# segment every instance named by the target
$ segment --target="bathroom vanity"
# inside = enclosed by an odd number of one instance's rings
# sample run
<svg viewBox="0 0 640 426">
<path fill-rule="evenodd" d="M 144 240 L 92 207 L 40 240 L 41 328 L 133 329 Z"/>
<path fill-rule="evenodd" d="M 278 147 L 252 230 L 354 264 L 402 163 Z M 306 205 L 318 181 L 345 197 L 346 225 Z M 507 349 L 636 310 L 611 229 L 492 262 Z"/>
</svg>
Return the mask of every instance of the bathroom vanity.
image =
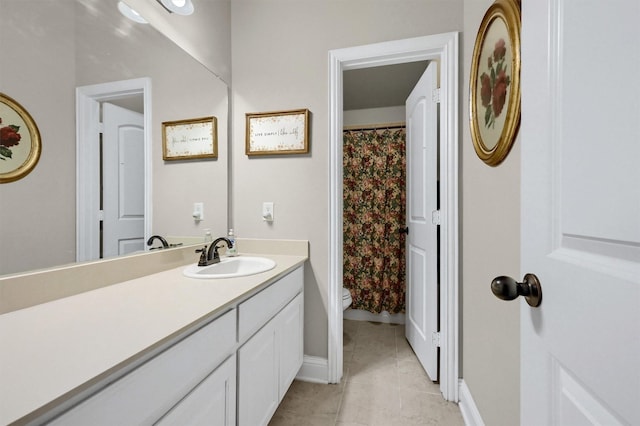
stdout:
<svg viewBox="0 0 640 426">
<path fill-rule="evenodd" d="M 245 277 L 218 279 L 194 279 L 183 276 L 183 266 L 0 315 L 0 424 L 38 424 L 172 424 L 258 425 L 267 424 L 302 364 L 303 352 L 303 282 L 305 255 L 261 255 L 276 261 L 276 267 L 269 271 Z"/>
</svg>

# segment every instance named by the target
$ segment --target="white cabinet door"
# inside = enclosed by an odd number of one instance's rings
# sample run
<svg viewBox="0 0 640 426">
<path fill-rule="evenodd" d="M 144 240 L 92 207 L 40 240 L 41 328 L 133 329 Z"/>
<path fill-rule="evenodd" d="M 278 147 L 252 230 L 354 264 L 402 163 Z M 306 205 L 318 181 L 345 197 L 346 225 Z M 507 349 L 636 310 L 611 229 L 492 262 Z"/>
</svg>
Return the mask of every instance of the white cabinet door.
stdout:
<svg viewBox="0 0 640 426">
<path fill-rule="evenodd" d="M 304 319 L 303 304 L 303 295 L 299 294 L 278 316 L 278 331 L 277 335 L 278 339 L 280 356 L 279 361 L 279 396 L 281 400 L 296 376 L 303 362 L 303 323 Z"/>
<path fill-rule="evenodd" d="M 181 426 L 185 425 L 198 426 L 234 426 L 236 421 L 236 361 L 235 356 L 231 356 L 181 401 L 164 417 L 156 425 L 167 426 L 172 425 Z"/>
<path fill-rule="evenodd" d="M 243 426 L 254 426 L 267 425 L 279 403 L 278 380 L 278 350 L 276 342 L 276 321 L 271 321 L 253 336 L 238 352 L 238 425 Z"/>
<path fill-rule="evenodd" d="M 277 299 L 278 303 L 289 301 L 275 316 L 246 342 L 238 351 L 238 426 L 254 426 L 267 425 L 302 365 L 303 353 L 303 329 L 304 319 L 303 315 L 302 268 L 300 268 L 276 283 L 269 289 L 255 296 L 239 310 L 239 324 L 250 324 L 249 319 L 263 316 L 263 312 L 255 312 L 261 310 L 270 310 L 273 306 L 252 303 L 261 299 L 265 294 L 275 297 L 264 298 L 265 302 Z M 290 293 L 293 288 L 298 288 L 298 295 Z M 250 305 L 253 309 L 245 309 Z M 249 313 L 244 319 L 245 313 Z"/>
</svg>

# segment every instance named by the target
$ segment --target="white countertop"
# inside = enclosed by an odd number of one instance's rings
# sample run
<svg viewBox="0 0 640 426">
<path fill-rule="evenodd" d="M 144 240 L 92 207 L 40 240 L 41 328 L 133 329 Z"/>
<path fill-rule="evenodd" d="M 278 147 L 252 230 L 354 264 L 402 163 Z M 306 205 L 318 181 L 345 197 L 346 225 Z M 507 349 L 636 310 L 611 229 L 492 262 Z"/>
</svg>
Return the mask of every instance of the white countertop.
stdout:
<svg viewBox="0 0 640 426">
<path fill-rule="evenodd" d="M 187 278 L 182 275 L 184 266 L 42 304 L 0 315 L 0 425 L 11 423 L 52 403 L 56 404 L 74 396 L 87 386 L 137 360 L 145 354 L 207 318 L 221 314 L 265 285 L 303 264 L 307 258 L 303 256 L 259 254 L 276 261 L 276 267 L 270 271 L 245 277 L 212 280 Z"/>
</svg>

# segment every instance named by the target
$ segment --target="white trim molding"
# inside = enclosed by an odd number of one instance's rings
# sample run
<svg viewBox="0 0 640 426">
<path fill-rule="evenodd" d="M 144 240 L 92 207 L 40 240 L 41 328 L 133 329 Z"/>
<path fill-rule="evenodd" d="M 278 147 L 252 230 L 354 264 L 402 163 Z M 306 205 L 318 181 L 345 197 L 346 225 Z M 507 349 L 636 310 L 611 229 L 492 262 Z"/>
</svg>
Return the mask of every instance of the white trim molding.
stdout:
<svg viewBox="0 0 640 426">
<path fill-rule="evenodd" d="M 343 71 L 349 70 L 419 61 L 438 61 L 440 68 L 440 138 L 441 230 L 440 254 L 441 258 L 441 290 L 440 311 L 441 337 L 440 360 L 440 388 L 444 398 L 450 401 L 458 402 L 458 279 L 458 158 L 459 122 L 459 33 L 447 33 L 334 50 L 329 51 L 329 168 L 330 172 L 329 229 L 328 354 L 328 383 L 339 383 L 343 374 L 343 361 L 342 260 L 343 252 L 342 229 L 342 185 L 343 173 L 342 169 L 343 89 Z"/>
<path fill-rule="evenodd" d="M 484 423 L 471 394 L 470 390 L 462 378 L 459 383 L 460 390 L 459 391 L 459 407 L 462 414 L 465 425 L 470 426 L 484 426 Z"/>
<path fill-rule="evenodd" d="M 307 382 L 328 384 L 328 368 L 327 370 L 328 363 L 326 358 L 317 357 L 306 355 L 303 358 L 303 363 L 295 379 Z"/>
</svg>

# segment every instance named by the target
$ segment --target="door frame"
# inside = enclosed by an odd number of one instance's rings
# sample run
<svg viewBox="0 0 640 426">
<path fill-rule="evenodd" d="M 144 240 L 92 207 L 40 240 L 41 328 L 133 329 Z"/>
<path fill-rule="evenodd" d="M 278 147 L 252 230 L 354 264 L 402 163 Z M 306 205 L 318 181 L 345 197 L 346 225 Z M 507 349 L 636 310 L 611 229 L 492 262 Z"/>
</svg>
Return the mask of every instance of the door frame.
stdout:
<svg viewBox="0 0 640 426">
<path fill-rule="evenodd" d="M 151 235 L 152 221 L 152 193 L 151 152 L 152 148 L 151 93 L 151 78 L 141 78 L 84 86 L 76 88 L 76 261 L 98 260 L 100 236 L 96 222 L 99 218 L 100 200 L 99 196 L 100 176 L 98 164 L 100 160 L 99 137 L 101 124 L 100 103 L 142 93 L 144 109 L 144 183 L 144 204 L 145 224 L 144 228 L 145 240 Z"/>
<path fill-rule="evenodd" d="M 330 177 L 329 225 L 328 351 L 328 383 L 339 383 L 343 374 L 343 324 L 342 295 L 343 253 L 342 151 L 343 105 L 343 71 L 425 60 L 438 61 L 440 69 L 440 107 L 439 130 L 441 203 L 440 207 L 441 227 L 440 256 L 441 278 L 440 313 L 440 387 L 443 397 L 447 400 L 457 402 L 459 391 L 459 354 L 458 299 L 459 263 L 458 246 L 458 164 L 459 116 L 459 34 L 455 32 L 446 33 L 334 50 L 329 51 L 329 155 Z"/>
</svg>

